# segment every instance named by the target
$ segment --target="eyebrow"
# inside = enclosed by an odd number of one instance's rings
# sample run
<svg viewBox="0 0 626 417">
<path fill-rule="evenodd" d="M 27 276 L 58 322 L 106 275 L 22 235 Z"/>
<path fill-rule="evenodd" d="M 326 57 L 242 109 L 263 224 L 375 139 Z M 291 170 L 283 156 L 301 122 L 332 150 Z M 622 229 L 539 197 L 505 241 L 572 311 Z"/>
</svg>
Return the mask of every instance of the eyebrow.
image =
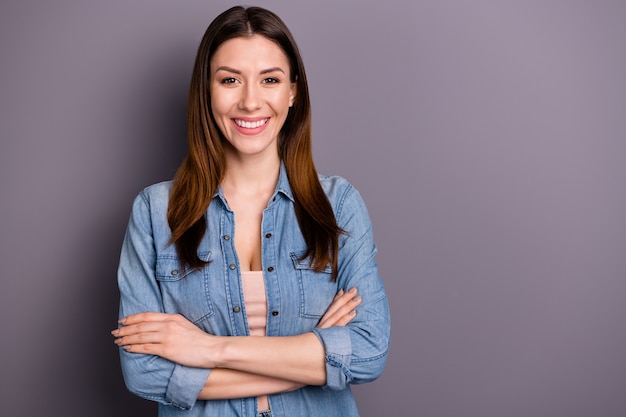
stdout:
<svg viewBox="0 0 626 417">
<path fill-rule="evenodd" d="M 285 71 L 282 68 L 278 67 L 273 67 L 271 68 L 265 69 L 261 71 L 260 72 L 261 75 L 274 72 L 281 72 L 285 75 Z M 221 71 L 225 71 L 230 72 L 236 74 L 241 74 L 241 71 L 238 70 L 231 67 L 225 66 L 221 66 L 216 69 L 216 73 L 221 70 Z"/>
</svg>

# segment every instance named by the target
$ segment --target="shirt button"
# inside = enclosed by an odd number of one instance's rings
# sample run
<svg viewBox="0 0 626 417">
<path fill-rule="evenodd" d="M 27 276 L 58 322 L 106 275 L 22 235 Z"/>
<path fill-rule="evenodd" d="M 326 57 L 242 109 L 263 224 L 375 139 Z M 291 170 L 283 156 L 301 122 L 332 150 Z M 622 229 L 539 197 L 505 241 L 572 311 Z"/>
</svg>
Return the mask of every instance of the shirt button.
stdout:
<svg viewBox="0 0 626 417">
<path fill-rule="evenodd" d="M 171 275 L 176 276 L 180 273 L 179 272 L 178 270 L 172 270 L 171 273 Z"/>
<path fill-rule="evenodd" d="M 233 312 L 238 313 L 242 310 L 240 308 L 239 306 L 235 306 L 233 309 Z"/>
<path fill-rule="evenodd" d="M 272 237 L 272 234 L 270 233 L 268 233 L 264 236 L 269 239 L 270 238 Z"/>
<path fill-rule="evenodd" d="M 279 314 L 279 312 L 277 311 L 272 311 L 272 316 L 278 316 Z"/>
<path fill-rule="evenodd" d="M 271 266 L 267 268 L 267 271 L 270 272 L 274 271 L 274 267 Z"/>
<path fill-rule="evenodd" d="M 236 269 L 236 265 L 234 264 L 230 264 L 229 267 L 230 270 L 234 270 Z"/>
<path fill-rule="evenodd" d="M 229 235 L 225 235 L 224 234 L 223 239 L 227 241 L 230 240 L 230 236 Z"/>
</svg>

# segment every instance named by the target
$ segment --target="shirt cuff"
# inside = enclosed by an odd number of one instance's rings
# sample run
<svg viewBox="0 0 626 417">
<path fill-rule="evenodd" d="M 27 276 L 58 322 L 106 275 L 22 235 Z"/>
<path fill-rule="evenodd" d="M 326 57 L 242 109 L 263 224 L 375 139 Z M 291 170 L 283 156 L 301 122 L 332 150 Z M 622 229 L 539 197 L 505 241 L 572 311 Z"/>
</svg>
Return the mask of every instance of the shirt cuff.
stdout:
<svg viewBox="0 0 626 417">
<path fill-rule="evenodd" d="M 195 403 L 209 376 L 211 369 L 187 367 L 177 364 L 170 378 L 166 394 L 166 400 L 175 406 L 185 410 L 191 409 Z"/>
<path fill-rule="evenodd" d="M 350 371 L 350 366 L 352 351 L 350 332 L 349 328 L 345 326 L 336 326 L 331 328 L 321 329 L 317 328 L 313 329 L 313 333 L 317 336 L 323 345 L 325 350 L 326 376 L 326 385 L 322 388 L 333 390 L 344 390 L 352 379 L 352 375 Z"/>
</svg>

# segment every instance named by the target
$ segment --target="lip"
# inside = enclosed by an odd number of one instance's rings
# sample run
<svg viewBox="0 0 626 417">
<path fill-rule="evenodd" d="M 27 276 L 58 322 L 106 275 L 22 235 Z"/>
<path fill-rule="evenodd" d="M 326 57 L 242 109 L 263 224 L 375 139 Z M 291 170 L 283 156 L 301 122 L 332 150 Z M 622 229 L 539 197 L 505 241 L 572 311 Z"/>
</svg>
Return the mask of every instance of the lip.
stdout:
<svg viewBox="0 0 626 417">
<path fill-rule="evenodd" d="M 270 117 L 238 117 L 230 119 L 236 130 L 242 134 L 247 135 L 256 135 L 264 131 L 270 123 L 271 119 Z M 268 120 L 264 124 L 258 127 L 254 128 L 246 128 L 238 125 L 235 121 L 236 120 L 253 123 L 263 120 Z"/>
</svg>

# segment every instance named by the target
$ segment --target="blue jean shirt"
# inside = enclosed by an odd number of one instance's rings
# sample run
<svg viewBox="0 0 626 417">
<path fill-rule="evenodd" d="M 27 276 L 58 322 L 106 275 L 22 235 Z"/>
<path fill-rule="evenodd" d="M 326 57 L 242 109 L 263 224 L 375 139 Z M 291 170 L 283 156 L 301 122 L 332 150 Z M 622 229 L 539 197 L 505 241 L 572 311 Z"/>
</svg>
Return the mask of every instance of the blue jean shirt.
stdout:
<svg viewBox="0 0 626 417">
<path fill-rule="evenodd" d="M 323 272 L 312 271 L 307 260 L 298 260 L 307 249 L 294 212 L 293 197 L 285 171 L 281 166 L 279 180 L 262 218 L 262 258 L 268 310 L 266 336 L 286 336 L 314 332 L 324 346 L 327 379 L 326 386 L 307 386 L 294 391 L 269 396 L 273 417 L 344 417 L 359 416 L 349 385 L 372 381 L 382 373 L 388 354 L 390 335 L 389 309 L 383 283 L 378 274 L 371 224 L 364 202 L 357 191 L 344 178 L 320 176 L 320 180 L 332 206 L 339 225 L 347 232 L 339 237 L 338 279 L 332 283 L 330 266 Z M 181 268 L 174 245 L 169 245 L 170 231 L 166 218 L 171 182 L 163 182 L 144 189 L 135 199 L 121 254 L 118 276 L 120 294 L 120 317 L 150 311 L 181 314 L 207 333 L 223 336 L 249 335 L 240 276 L 240 268 L 234 245 L 235 218 L 219 188 L 207 210 L 207 231 L 198 249 L 200 257 L 211 262 L 206 268 L 189 272 Z M 157 356 L 132 353 L 120 349 L 122 371 L 128 389 L 140 397 L 159 402 L 159 417 L 256 416 L 256 398 L 205 401 L 196 399 L 212 370 L 183 366 Z M 317 324 L 340 288 L 346 290 L 355 286 L 363 299 L 356 316 L 347 326 L 318 329 Z"/>
</svg>

